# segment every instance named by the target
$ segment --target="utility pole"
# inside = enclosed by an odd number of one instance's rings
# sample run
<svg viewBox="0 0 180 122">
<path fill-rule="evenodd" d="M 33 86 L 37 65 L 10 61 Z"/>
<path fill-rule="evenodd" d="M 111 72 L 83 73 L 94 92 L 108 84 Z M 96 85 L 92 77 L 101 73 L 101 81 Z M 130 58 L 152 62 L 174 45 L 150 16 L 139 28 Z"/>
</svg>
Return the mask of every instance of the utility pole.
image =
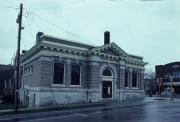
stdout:
<svg viewBox="0 0 180 122">
<path fill-rule="evenodd" d="M 159 79 L 159 97 L 161 95 L 161 91 L 163 80 L 163 78 L 161 76 Z"/>
<path fill-rule="evenodd" d="M 171 87 L 171 100 L 173 100 L 173 75 L 171 73 L 170 79 L 171 85 L 170 89 Z"/>
<path fill-rule="evenodd" d="M 17 114 L 18 110 L 18 101 L 19 87 L 19 73 L 20 69 L 19 71 L 20 65 L 20 43 L 21 37 L 22 23 L 22 15 L 23 5 L 21 2 L 20 7 L 20 14 L 19 12 L 17 20 L 18 28 L 18 38 L 17 45 L 16 60 L 17 58 L 16 63 L 16 74 L 15 89 L 15 111 Z"/>
<path fill-rule="evenodd" d="M 160 96 L 160 78 L 157 78 L 157 79 L 156 83 L 157 81 L 158 91 L 158 96 Z"/>
</svg>

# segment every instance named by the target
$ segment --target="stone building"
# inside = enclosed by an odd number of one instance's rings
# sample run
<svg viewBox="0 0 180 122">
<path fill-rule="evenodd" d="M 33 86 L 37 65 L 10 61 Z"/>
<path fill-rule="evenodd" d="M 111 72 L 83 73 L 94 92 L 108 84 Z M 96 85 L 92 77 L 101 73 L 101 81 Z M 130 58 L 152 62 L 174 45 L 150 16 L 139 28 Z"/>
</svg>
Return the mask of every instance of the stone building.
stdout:
<svg viewBox="0 0 180 122">
<path fill-rule="evenodd" d="M 22 54 L 21 61 L 21 69 L 23 70 L 20 93 L 20 100 L 23 104 L 27 104 L 31 107 L 39 106 L 54 105 L 73 103 L 88 102 L 95 102 L 107 100 L 122 100 L 140 98 L 144 98 L 144 67 L 147 63 L 143 61 L 143 57 L 129 54 L 127 53 L 114 43 L 110 43 L 110 33 L 105 31 L 104 40 L 104 45 L 100 46 L 95 46 L 91 45 L 68 40 L 47 35 L 46 35 L 39 31 L 36 38 L 36 44 L 29 50 Z"/>
</svg>

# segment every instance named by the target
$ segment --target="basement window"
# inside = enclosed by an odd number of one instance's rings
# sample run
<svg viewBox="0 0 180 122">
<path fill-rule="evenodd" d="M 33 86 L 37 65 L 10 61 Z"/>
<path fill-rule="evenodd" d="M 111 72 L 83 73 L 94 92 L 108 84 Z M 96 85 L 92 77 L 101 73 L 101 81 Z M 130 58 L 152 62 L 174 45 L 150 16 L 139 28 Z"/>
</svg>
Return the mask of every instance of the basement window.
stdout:
<svg viewBox="0 0 180 122">
<path fill-rule="evenodd" d="M 54 63 L 54 71 L 53 80 L 53 84 L 63 84 L 64 80 L 64 64 L 62 63 Z"/>
<path fill-rule="evenodd" d="M 80 66 L 76 65 L 72 65 L 71 68 L 71 85 L 80 85 Z"/>
</svg>

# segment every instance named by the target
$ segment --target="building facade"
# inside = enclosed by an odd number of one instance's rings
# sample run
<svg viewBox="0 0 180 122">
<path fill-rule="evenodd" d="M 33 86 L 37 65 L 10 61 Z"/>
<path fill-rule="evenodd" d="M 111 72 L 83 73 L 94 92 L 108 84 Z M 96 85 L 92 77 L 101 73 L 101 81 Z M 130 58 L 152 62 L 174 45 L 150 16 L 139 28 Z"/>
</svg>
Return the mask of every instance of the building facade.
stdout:
<svg viewBox="0 0 180 122">
<path fill-rule="evenodd" d="M 73 103 L 88 102 L 95 102 L 107 100 L 120 100 L 140 98 L 144 98 L 144 67 L 147 63 L 143 61 L 143 57 L 129 54 L 122 50 L 119 46 L 114 43 L 110 43 L 110 37 L 109 32 L 105 32 L 105 36 L 104 45 L 100 46 L 95 46 L 76 42 L 46 35 L 42 33 L 38 33 L 36 39 L 36 44 L 28 51 L 22 54 L 21 61 L 21 68 L 23 71 L 21 83 L 20 96 L 20 100 L 23 104 L 27 104 L 31 107 L 39 106 L 54 105 Z"/>
<path fill-rule="evenodd" d="M 7 103 L 13 103 L 14 99 L 13 101 L 14 95 L 14 67 L 12 65 L 8 65 L 0 64 L 0 95 L 2 102 Z"/>
<path fill-rule="evenodd" d="M 163 65 L 158 65 L 155 67 L 156 73 L 156 79 L 162 79 L 160 80 L 161 82 L 160 86 L 156 86 L 161 89 L 159 90 L 162 91 L 166 92 L 170 91 L 171 84 L 173 86 L 173 90 L 175 94 L 180 94 L 180 62 L 173 62 Z M 172 83 L 171 80 L 171 76 L 172 78 Z"/>
<path fill-rule="evenodd" d="M 157 84 L 155 76 L 155 72 L 149 71 L 145 71 L 144 78 L 144 84 L 146 96 L 147 95 L 157 94 L 156 93 Z"/>
<path fill-rule="evenodd" d="M 155 78 L 153 79 L 144 79 L 145 87 L 145 91 L 146 95 L 156 94 L 156 90 L 157 86 Z"/>
</svg>

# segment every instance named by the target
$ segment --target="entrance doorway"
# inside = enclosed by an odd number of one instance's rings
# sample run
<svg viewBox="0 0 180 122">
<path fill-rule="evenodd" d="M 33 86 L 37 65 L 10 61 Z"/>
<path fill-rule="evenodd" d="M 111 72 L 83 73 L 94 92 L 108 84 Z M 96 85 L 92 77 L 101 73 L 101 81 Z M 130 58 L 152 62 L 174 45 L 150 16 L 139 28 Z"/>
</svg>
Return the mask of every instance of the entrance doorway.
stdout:
<svg viewBox="0 0 180 122">
<path fill-rule="evenodd" d="M 103 81 L 102 84 L 102 98 L 112 98 L 112 81 Z"/>
</svg>

